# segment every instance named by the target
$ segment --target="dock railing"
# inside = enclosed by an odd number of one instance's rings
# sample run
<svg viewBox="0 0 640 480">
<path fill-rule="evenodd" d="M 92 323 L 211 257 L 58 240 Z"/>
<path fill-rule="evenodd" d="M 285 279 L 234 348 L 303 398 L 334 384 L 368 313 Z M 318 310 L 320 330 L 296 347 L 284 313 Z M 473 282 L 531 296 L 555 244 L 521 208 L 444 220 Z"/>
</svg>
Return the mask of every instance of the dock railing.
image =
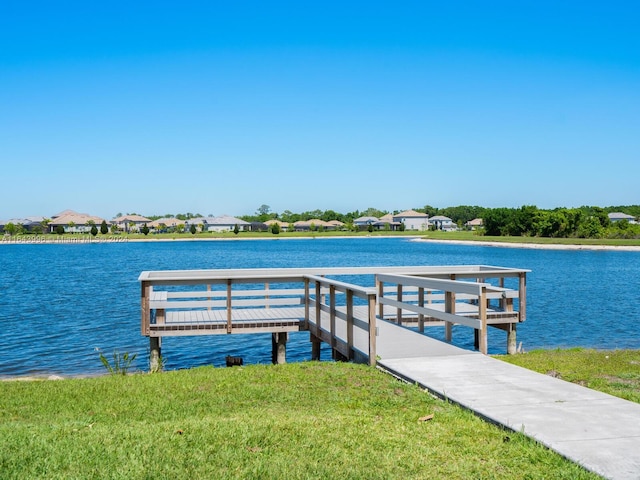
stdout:
<svg viewBox="0 0 640 480">
<path fill-rule="evenodd" d="M 376 291 L 374 287 L 367 288 L 314 275 L 305 275 L 305 319 L 309 324 L 309 332 L 319 340 L 328 343 L 334 351 L 340 354 L 347 360 L 352 360 L 358 350 L 367 356 L 369 365 L 376 365 Z M 355 300 L 358 298 L 364 301 L 363 308 L 356 308 Z M 344 305 L 337 300 L 340 294 L 344 295 Z M 328 329 L 323 322 L 323 316 L 328 316 Z M 311 315 L 312 308 L 314 322 L 309 322 Z M 322 295 L 323 289 L 328 291 L 328 295 Z"/>
</svg>

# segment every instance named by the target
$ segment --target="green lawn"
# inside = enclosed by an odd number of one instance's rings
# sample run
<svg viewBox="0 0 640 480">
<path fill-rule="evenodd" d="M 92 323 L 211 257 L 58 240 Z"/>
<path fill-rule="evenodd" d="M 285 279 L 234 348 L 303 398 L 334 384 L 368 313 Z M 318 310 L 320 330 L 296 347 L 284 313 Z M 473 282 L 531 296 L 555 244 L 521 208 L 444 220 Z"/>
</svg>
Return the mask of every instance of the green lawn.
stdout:
<svg viewBox="0 0 640 480">
<path fill-rule="evenodd" d="M 405 384 L 373 368 L 355 364 L 306 362 L 297 364 L 222 368 L 206 367 L 151 375 L 143 374 L 57 381 L 0 382 L 0 479 L 59 478 L 162 478 L 305 479 L 309 478 L 382 479 L 443 478 L 452 479 L 485 478 L 497 479 L 598 478 L 516 432 L 505 431 L 458 407 L 432 397 L 415 386 Z M 433 419 L 420 421 L 431 414 Z"/>
</svg>

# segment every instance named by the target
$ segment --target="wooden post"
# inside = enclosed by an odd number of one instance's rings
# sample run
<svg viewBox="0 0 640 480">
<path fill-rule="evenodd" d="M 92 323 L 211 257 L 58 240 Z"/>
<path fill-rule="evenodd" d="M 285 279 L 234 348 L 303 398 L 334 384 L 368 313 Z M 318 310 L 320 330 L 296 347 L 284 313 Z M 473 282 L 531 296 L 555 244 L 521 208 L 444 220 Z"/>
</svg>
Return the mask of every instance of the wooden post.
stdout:
<svg viewBox="0 0 640 480">
<path fill-rule="evenodd" d="M 146 336 L 150 334 L 150 312 L 149 301 L 152 288 L 148 281 L 142 281 L 141 284 L 141 333 Z"/>
<path fill-rule="evenodd" d="M 479 334 L 479 349 L 481 353 L 486 355 L 488 351 L 487 336 L 487 316 L 486 293 L 486 287 L 483 285 L 481 288 L 481 294 L 479 300 L 479 317 L 481 324 L 481 328 Z"/>
<path fill-rule="evenodd" d="M 523 323 L 526 319 L 526 272 L 521 272 L 519 275 L 519 321 Z"/>
<path fill-rule="evenodd" d="M 379 299 L 383 297 L 384 297 L 384 283 L 376 278 L 377 292 L 377 295 Z M 378 314 L 381 319 L 385 318 L 384 317 L 384 305 L 380 302 L 379 301 L 378 310 Z"/>
<path fill-rule="evenodd" d="M 329 301 L 330 313 L 330 336 L 331 346 L 334 351 L 337 343 L 336 338 L 336 315 L 335 300 L 336 296 L 335 291 L 335 285 L 330 285 Z"/>
<path fill-rule="evenodd" d="M 424 287 L 419 287 L 418 294 L 418 304 L 420 307 L 424 307 Z M 424 314 L 420 313 L 418 317 L 418 329 L 420 333 L 424 333 Z"/>
<path fill-rule="evenodd" d="M 161 343 L 161 337 L 149 337 L 150 341 L 150 356 L 149 360 L 150 366 L 150 372 L 154 373 L 162 371 Z"/>
<path fill-rule="evenodd" d="M 377 332 L 375 308 L 376 304 L 376 295 L 369 295 L 368 303 L 369 325 L 369 366 L 375 366 L 377 362 L 376 353 L 376 336 Z"/>
<path fill-rule="evenodd" d="M 227 283 L 227 296 L 226 300 L 227 318 L 227 333 L 230 334 L 232 333 L 232 287 L 231 289 L 232 284 L 232 280 L 228 278 Z"/>
<path fill-rule="evenodd" d="M 346 293 L 346 311 L 347 333 L 348 356 L 348 360 L 354 359 L 353 343 L 354 327 L 353 304 L 353 291 L 349 288 Z"/>
<path fill-rule="evenodd" d="M 309 327 L 309 308 L 310 300 L 309 279 L 305 277 L 304 280 L 304 314 L 305 328 L 308 329 Z"/>
<path fill-rule="evenodd" d="M 311 356 L 311 360 L 314 361 L 320 361 L 321 357 L 321 341 L 318 337 L 313 334 L 310 334 L 310 341 L 312 345 Z"/>
<path fill-rule="evenodd" d="M 269 293 L 268 295 L 269 287 L 269 283 L 267 282 L 265 282 L 265 309 L 269 309 L 270 308 L 269 303 Z"/>
<path fill-rule="evenodd" d="M 516 334 L 517 324 L 513 323 L 508 324 L 506 329 L 507 335 L 507 352 L 510 356 L 517 353 L 517 343 Z"/>
<path fill-rule="evenodd" d="M 402 302 L 403 296 L 403 288 L 402 284 L 398 284 L 397 287 L 397 294 L 396 298 L 398 302 Z M 402 325 L 402 308 L 397 308 L 397 311 L 396 322 L 398 325 Z"/>
<path fill-rule="evenodd" d="M 455 314 L 455 304 L 456 300 L 455 296 L 455 292 L 451 292 L 447 291 L 445 294 L 445 313 Z M 445 339 L 448 343 L 452 341 L 452 323 L 445 320 Z M 450 275 L 450 280 L 456 280 L 455 274 Z"/>
<path fill-rule="evenodd" d="M 272 364 L 286 364 L 286 345 L 288 337 L 287 332 L 277 332 L 272 334 Z"/>
<path fill-rule="evenodd" d="M 321 285 L 317 280 L 315 283 L 315 319 L 318 335 L 321 336 Z"/>
</svg>

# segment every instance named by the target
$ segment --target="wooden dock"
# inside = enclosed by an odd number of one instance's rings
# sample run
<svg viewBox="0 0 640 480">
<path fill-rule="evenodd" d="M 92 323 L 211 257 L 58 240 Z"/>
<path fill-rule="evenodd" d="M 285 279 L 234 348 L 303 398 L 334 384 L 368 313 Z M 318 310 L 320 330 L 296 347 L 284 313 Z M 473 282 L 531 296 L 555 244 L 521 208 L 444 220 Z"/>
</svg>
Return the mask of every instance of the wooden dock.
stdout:
<svg viewBox="0 0 640 480">
<path fill-rule="evenodd" d="M 149 338 L 152 371 L 161 367 L 161 338 L 167 336 L 272 333 L 273 363 L 285 363 L 288 332 L 310 331 L 311 359 L 319 359 L 321 342 L 331 346 L 335 358 L 376 364 L 376 343 L 380 334 L 379 321 L 392 322 L 400 326 L 414 326 L 422 333 L 425 327 L 442 326 L 445 330 L 445 338 L 450 341 L 452 324 L 463 325 L 473 329 L 476 348 L 483 353 L 487 353 L 487 329 L 494 326 L 507 332 L 507 352 L 516 353 L 516 325 L 526 319 L 526 270 L 491 266 L 474 265 L 470 266 L 359 267 L 290 269 L 201 270 L 179 271 L 146 271 L 141 273 L 141 333 Z"/>
</svg>

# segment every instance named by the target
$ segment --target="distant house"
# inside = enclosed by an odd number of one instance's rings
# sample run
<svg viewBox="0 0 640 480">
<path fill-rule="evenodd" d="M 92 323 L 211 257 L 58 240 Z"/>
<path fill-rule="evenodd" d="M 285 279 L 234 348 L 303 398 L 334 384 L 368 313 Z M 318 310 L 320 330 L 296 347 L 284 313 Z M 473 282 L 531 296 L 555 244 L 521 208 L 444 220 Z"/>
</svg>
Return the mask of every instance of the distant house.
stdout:
<svg viewBox="0 0 640 480">
<path fill-rule="evenodd" d="M 344 228 L 345 224 L 342 222 L 338 220 L 333 220 L 326 222 L 327 226 L 326 228 L 330 230 L 340 230 Z"/>
<path fill-rule="evenodd" d="M 310 220 L 298 221 L 293 224 L 296 231 L 305 231 L 316 230 L 322 228 L 322 229 L 333 228 L 329 223 L 324 221 L 320 219 L 308 219 Z"/>
<path fill-rule="evenodd" d="M 25 232 L 35 232 L 42 231 L 43 226 L 42 226 L 45 219 L 44 217 L 26 217 L 24 218 L 15 218 L 7 220 L 0 220 L 0 232 L 5 232 L 5 225 L 11 224 L 15 226 L 21 225 Z"/>
<path fill-rule="evenodd" d="M 626 220 L 631 224 L 635 224 L 637 223 L 635 217 L 626 214 L 621 212 L 613 212 L 608 214 L 608 217 L 611 223 L 620 222 L 618 221 Z"/>
<path fill-rule="evenodd" d="M 84 213 L 79 213 L 69 210 L 68 210 L 53 217 L 48 225 L 50 233 L 55 233 L 57 226 L 62 226 L 66 233 L 88 233 L 91 231 L 92 225 L 100 226 L 104 219 L 100 217 L 94 216 Z"/>
<path fill-rule="evenodd" d="M 119 230 L 127 232 L 134 231 L 139 232 L 142 227 L 151 223 L 151 219 L 138 215 L 132 214 L 134 215 L 126 215 L 115 218 L 110 222 L 116 225 Z"/>
<path fill-rule="evenodd" d="M 202 226 L 202 231 L 213 232 L 217 232 L 234 231 L 236 224 L 240 231 L 250 230 L 250 223 L 235 217 L 227 215 L 220 215 L 222 216 L 208 217 L 202 217 L 190 219 L 185 222 L 185 228 L 189 229 L 191 225 Z"/>
<path fill-rule="evenodd" d="M 476 218 L 474 219 L 469 221 L 465 223 L 465 227 L 470 230 L 476 230 L 483 227 L 483 222 L 482 218 Z"/>
<path fill-rule="evenodd" d="M 429 216 L 424 213 L 417 212 L 414 210 L 406 210 L 406 211 L 393 215 L 393 221 L 403 223 L 406 230 L 427 230 L 429 226 Z"/>
<path fill-rule="evenodd" d="M 395 221 L 392 214 L 386 214 L 377 221 L 379 222 L 374 223 L 374 227 L 379 230 L 383 230 L 387 229 L 392 230 L 399 230 L 401 227 L 401 222 Z"/>
<path fill-rule="evenodd" d="M 357 229 L 363 230 L 367 229 L 370 225 L 372 226 L 376 224 L 380 220 L 376 217 L 370 216 L 361 216 L 361 217 L 354 219 L 353 224 Z"/>
<path fill-rule="evenodd" d="M 168 230 L 174 230 L 180 225 L 184 226 L 185 221 L 172 217 L 163 217 L 150 222 L 147 225 L 148 227 L 156 232 L 164 232 Z"/>
<path fill-rule="evenodd" d="M 439 215 L 429 218 L 429 224 L 433 226 L 436 230 L 447 231 L 452 231 L 457 230 L 457 225 L 453 222 L 451 218 L 444 216 Z"/>
</svg>

